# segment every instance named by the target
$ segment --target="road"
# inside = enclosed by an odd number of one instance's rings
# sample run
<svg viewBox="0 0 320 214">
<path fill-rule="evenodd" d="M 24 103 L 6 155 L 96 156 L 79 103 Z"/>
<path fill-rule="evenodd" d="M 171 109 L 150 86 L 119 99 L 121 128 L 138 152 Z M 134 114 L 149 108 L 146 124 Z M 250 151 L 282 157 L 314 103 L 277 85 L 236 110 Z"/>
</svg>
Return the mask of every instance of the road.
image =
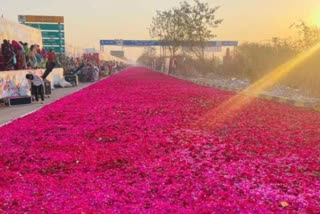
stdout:
<svg viewBox="0 0 320 214">
<path fill-rule="evenodd" d="M 264 100 L 242 98 L 247 101 L 243 108 L 235 108 L 227 114 L 223 113 L 221 106 L 229 108 L 228 103 L 237 94 L 212 88 L 200 86 L 142 68 L 134 67 L 108 78 L 47 106 L 36 112 L 0 128 L 0 211 L 35 212 L 82 213 L 113 212 L 128 213 L 268 213 L 320 213 L 320 113 Z"/>
</svg>

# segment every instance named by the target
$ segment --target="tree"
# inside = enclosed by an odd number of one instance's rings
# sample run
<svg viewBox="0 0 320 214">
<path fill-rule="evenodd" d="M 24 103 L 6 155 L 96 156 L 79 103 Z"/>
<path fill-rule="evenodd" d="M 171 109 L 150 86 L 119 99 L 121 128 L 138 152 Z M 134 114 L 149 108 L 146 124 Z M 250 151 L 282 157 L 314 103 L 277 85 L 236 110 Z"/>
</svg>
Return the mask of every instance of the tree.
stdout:
<svg viewBox="0 0 320 214">
<path fill-rule="evenodd" d="M 138 63 L 142 65 L 149 66 L 151 65 L 156 54 L 156 52 L 155 48 L 145 48 L 143 53 L 142 54 L 137 60 Z"/>
<path fill-rule="evenodd" d="M 210 7 L 208 3 L 204 3 L 199 0 L 194 0 L 195 5 L 191 5 L 185 1 L 180 4 L 181 11 L 182 11 L 186 36 L 186 39 L 189 50 L 193 52 L 199 59 L 204 59 L 205 53 L 205 49 L 208 45 L 208 41 L 217 36 L 213 33 L 213 29 L 218 27 L 222 23 L 223 19 L 216 19 L 216 12 L 220 7 Z"/>
<path fill-rule="evenodd" d="M 176 9 L 169 9 L 171 10 L 163 11 L 157 11 L 157 13 L 155 17 L 153 17 L 152 23 L 149 30 L 152 38 L 156 38 L 160 40 L 164 44 L 166 44 L 170 51 L 171 56 L 175 56 L 175 55 L 179 48 L 183 39 L 184 34 L 183 31 L 182 20 L 178 10 Z"/>
<path fill-rule="evenodd" d="M 320 42 L 320 28 L 316 26 L 312 26 L 307 24 L 303 21 L 300 21 L 300 22 L 292 24 L 291 27 L 293 27 L 297 29 L 300 37 L 294 44 L 295 48 L 301 51 L 308 49 L 312 47 Z"/>
<path fill-rule="evenodd" d="M 217 27 L 222 23 L 222 19 L 216 19 L 215 13 L 220 7 L 210 7 L 208 3 L 204 3 L 199 0 L 194 0 L 193 6 L 186 1 L 180 2 L 180 6 L 164 11 L 157 11 L 157 15 L 153 17 L 149 31 L 152 38 L 157 38 L 169 47 L 171 56 L 175 56 L 176 52 L 183 46 L 194 53 L 198 58 L 204 59 L 204 52 L 209 40 L 215 37 L 212 29 Z"/>
</svg>

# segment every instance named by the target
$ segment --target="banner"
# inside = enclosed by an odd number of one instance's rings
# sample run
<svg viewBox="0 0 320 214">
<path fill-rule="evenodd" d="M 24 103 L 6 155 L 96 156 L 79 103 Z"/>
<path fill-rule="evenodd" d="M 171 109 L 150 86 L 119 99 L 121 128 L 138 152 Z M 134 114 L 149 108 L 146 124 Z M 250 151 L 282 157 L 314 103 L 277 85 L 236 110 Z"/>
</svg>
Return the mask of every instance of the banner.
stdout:
<svg viewBox="0 0 320 214">
<path fill-rule="evenodd" d="M 19 22 L 34 22 L 51 23 L 64 23 L 64 17 L 62 16 L 44 16 L 26 15 L 19 15 L 18 18 Z"/>
<path fill-rule="evenodd" d="M 100 40 L 100 46 L 119 46 L 138 47 L 158 46 L 170 46 L 170 44 L 175 44 L 169 41 L 168 42 L 151 40 Z M 207 44 L 207 46 L 238 46 L 238 41 L 208 41 Z M 182 42 L 182 46 L 189 46 L 190 42 Z M 193 41 L 193 47 L 194 45 L 195 41 L 194 43 Z"/>
<path fill-rule="evenodd" d="M 42 38 L 41 31 L 37 29 L 20 24 L 13 22 L 3 18 L 0 18 L 0 38 L 1 44 L 4 39 L 12 41 L 13 40 L 19 41 L 26 42 L 30 45 L 33 44 L 38 44 L 41 48 L 42 46 Z"/>
<path fill-rule="evenodd" d="M 24 70 L 0 71 L 0 99 L 7 97 L 28 96 L 30 96 L 30 86 L 28 81 L 25 76 L 29 73 L 36 74 L 40 76 L 44 73 L 44 69 L 37 69 L 35 70 Z M 63 69 L 61 68 L 55 68 L 49 75 L 46 79 L 50 81 L 53 88 L 54 85 L 58 85 L 61 79 L 64 79 L 63 73 Z"/>
<path fill-rule="evenodd" d="M 25 25 L 29 26 L 33 28 L 39 29 L 43 31 L 64 31 L 64 25 L 62 24 L 52 24 L 36 23 L 22 23 Z"/>
<path fill-rule="evenodd" d="M 43 46 L 44 46 L 46 50 L 53 49 L 56 53 L 61 54 L 65 54 L 65 41 L 64 26 L 63 21 L 64 23 L 64 17 L 62 16 L 35 16 L 27 15 L 29 16 L 19 15 L 18 20 L 23 24 L 40 30 L 43 38 L 42 39 Z"/>
<path fill-rule="evenodd" d="M 124 51 L 112 50 L 110 52 L 111 55 L 119 58 L 124 58 L 125 56 Z"/>
<path fill-rule="evenodd" d="M 115 61 L 120 62 L 127 63 L 127 60 L 122 59 L 111 55 L 109 54 L 111 53 L 100 51 L 99 54 L 100 59 L 104 61 Z"/>
</svg>

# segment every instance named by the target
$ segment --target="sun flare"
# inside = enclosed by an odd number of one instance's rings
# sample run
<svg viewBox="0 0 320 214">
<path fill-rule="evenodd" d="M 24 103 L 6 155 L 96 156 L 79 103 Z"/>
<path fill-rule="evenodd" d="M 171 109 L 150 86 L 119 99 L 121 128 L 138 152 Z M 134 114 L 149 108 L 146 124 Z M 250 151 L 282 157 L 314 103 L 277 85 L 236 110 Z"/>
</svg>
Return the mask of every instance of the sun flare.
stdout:
<svg viewBox="0 0 320 214">
<path fill-rule="evenodd" d="M 319 12 L 315 14 L 313 20 L 314 24 L 320 27 L 320 12 Z"/>
<path fill-rule="evenodd" d="M 299 65 L 312 56 L 320 50 L 320 43 L 300 54 L 294 58 L 272 70 L 266 75 L 260 79 L 249 86 L 240 93 L 232 97 L 217 107 L 208 112 L 204 117 L 208 122 L 208 123 L 217 127 L 233 120 L 235 115 L 254 100 L 255 95 L 259 94 L 266 89 L 271 87 L 285 77 L 289 75 L 294 68 Z"/>
</svg>

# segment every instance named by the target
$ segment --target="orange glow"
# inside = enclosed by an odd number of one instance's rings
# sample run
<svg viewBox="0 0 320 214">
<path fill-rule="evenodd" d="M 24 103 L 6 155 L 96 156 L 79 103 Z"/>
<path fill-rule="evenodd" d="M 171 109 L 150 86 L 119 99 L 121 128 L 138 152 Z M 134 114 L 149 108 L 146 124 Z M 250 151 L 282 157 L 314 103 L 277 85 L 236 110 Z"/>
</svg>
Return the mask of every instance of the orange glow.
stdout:
<svg viewBox="0 0 320 214">
<path fill-rule="evenodd" d="M 320 26 L 320 12 L 316 14 L 314 20 L 315 24 L 318 26 Z"/>
</svg>

